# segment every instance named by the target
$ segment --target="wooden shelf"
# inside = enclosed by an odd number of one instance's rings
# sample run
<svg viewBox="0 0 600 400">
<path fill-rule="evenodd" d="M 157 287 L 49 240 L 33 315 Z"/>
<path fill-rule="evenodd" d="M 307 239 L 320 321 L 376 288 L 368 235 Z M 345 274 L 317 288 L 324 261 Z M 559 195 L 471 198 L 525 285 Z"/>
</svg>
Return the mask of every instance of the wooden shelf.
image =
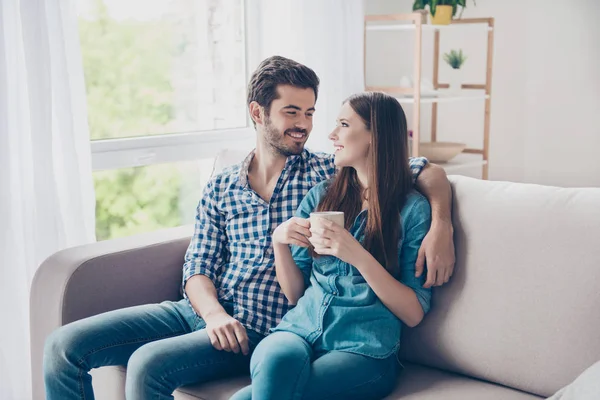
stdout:
<svg viewBox="0 0 600 400">
<path fill-rule="evenodd" d="M 471 92 L 467 89 L 478 89 L 485 90 L 485 85 L 469 84 L 462 84 L 463 90 L 460 94 L 453 94 L 444 89 L 436 91 L 436 94 L 431 94 L 433 92 L 425 92 L 430 94 L 422 95 L 420 101 L 422 103 L 433 103 L 456 102 L 462 101 L 485 100 L 489 99 L 490 96 L 484 93 Z M 398 99 L 399 102 L 403 104 L 414 104 L 415 100 L 412 88 L 376 86 L 367 86 L 364 90 L 371 91 L 380 91 L 391 95 Z M 437 84 L 441 88 L 447 88 L 448 84 Z"/>
<path fill-rule="evenodd" d="M 466 168 L 481 167 L 483 179 L 488 179 L 489 140 L 491 107 L 491 93 L 494 33 L 494 18 L 475 18 L 455 20 L 449 25 L 428 25 L 426 13 L 420 12 L 414 12 L 409 14 L 394 14 L 366 16 L 364 22 L 365 47 L 364 52 L 364 66 L 366 82 L 366 65 L 367 61 L 366 36 L 369 31 L 414 31 L 413 64 L 413 79 L 416 85 L 422 81 L 422 52 L 424 32 L 433 32 L 433 91 L 421 91 L 418 102 L 415 97 L 414 88 L 382 86 L 366 86 L 364 90 L 385 92 L 397 98 L 400 103 L 407 104 L 415 104 L 412 108 L 412 125 L 413 139 L 411 153 L 418 154 L 421 135 L 421 109 L 423 104 L 430 105 L 431 109 L 431 142 L 437 141 L 438 119 L 438 104 L 443 103 L 474 101 L 483 101 L 485 105 L 484 110 L 483 143 L 483 149 L 468 149 L 448 163 L 442 165 L 446 171 L 452 172 Z M 470 83 L 462 85 L 461 93 L 447 93 L 448 84 L 439 82 L 440 48 L 440 37 L 443 32 L 458 29 L 467 29 L 468 26 L 475 33 L 481 33 L 487 35 L 486 68 L 486 76 L 485 83 L 475 84 Z M 403 56 L 408 56 L 410 52 L 403 51 Z"/>
<path fill-rule="evenodd" d="M 488 160 L 483 160 L 481 155 L 473 154 L 468 154 L 464 153 L 458 155 L 447 163 L 437 163 L 437 165 L 442 166 L 447 173 L 451 174 L 457 171 L 472 168 L 479 168 L 484 166 L 488 164 Z"/>
<path fill-rule="evenodd" d="M 466 27 L 472 29 L 476 29 L 488 31 L 492 31 L 494 29 L 488 26 L 486 21 L 481 23 L 469 25 L 465 24 L 454 23 L 449 25 L 443 25 L 421 24 L 421 29 L 424 31 L 430 31 L 432 32 L 459 29 L 463 29 Z M 401 23 L 403 24 L 386 22 L 381 24 L 369 24 L 365 27 L 367 31 L 414 31 L 418 28 L 415 24 L 411 24 Z"/>
<path fill-rule="evenodd" d="M 458 102 L 465 101 L 484 100 L 489 99 L 489 95 L 483 94 L 475 94 L 453 95 L 441 94 L 434 97 L 421 97 L 420 103 L 424 104 L 439 103 Z M 415 104 L 415 98 L 401 95 L 399 96 L 395 95 L 399 103 L 404 104 Z"/>
</svg>

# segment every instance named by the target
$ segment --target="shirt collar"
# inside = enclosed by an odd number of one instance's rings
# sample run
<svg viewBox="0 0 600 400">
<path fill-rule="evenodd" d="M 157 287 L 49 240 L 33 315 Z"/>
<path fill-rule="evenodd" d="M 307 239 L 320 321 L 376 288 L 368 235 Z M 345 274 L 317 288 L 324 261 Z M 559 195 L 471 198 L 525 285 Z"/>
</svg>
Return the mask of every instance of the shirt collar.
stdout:
<svg viewBox="0 0 600 400">
<path fill-rule="evenodd" d="M 248 187 L 248 173 L 249 167 L 256 153 L 256 149 L 253 149 L 244 160 L 241 165 L 239 173 L 239 183 L 244 187 Z M 308 158 L 308 152 L 305 148 L 300 155 L 292 155 L 287 157 L 286 162 L 284 166 L 284 171 L 290 168 L 300 159 L 304 159 Z"/>
</svg>

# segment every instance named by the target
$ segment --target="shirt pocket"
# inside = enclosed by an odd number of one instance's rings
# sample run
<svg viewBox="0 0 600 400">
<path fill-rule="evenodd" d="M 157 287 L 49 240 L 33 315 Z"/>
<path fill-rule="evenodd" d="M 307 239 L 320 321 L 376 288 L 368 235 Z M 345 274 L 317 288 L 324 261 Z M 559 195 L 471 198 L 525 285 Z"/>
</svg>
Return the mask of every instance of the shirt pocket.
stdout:
<svg viewBox="0 0 600 400">
<path fill-rule="evenodd" d="M 252 243 L 261 239 L 270 234 L 269 223 L 269 209 L 261 204 L 245 202 L 241 200 L 233 204 L 230 204 L 226 212 L 226 223 L 225 227 L 227 236 L 229 242 L 241 242 Z M 246 192 L 244 196 L 248 195 Z"/>
<path fill-rule="evenodd" d="M 324 276 L 331 275 L 339 275 L 338 267 L 339 259 L 333 256 L 329 256 L 325 255 L 326 256 L 318 256 L 314 257 L 313 266 L 314 272 Z"/>
<path fill-rule="evenodd" d="M 260 256 L 264 245 L 260 240 L 251 240 L 248 239 L 244 240 L 239 240 L 229 241 L 228 245 L 228 249 L 231 256 L 231 261 L 245 261 L 244 265 L 249 263 L 247 262 L 253 261 Z"/>
</svg>

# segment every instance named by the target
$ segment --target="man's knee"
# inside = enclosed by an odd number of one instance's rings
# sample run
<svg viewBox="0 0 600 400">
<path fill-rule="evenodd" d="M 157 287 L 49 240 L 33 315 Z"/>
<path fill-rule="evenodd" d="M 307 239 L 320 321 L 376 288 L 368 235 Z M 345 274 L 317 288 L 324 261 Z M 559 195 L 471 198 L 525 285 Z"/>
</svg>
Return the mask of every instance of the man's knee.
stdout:
<svg viewBox="0 0 600 400">
<path fill-rule="evenodd" d="M 65 325 L 52 332 L 46 339 L 44 347 L 43 360 L 44 373 L 47 374 L 63 371 L 67 364 L 74 364 L 81 360 L 76 351 L 81 347 L 77 345 L 78 343 L 78 331 L 69 325 Z"/>
</svg>

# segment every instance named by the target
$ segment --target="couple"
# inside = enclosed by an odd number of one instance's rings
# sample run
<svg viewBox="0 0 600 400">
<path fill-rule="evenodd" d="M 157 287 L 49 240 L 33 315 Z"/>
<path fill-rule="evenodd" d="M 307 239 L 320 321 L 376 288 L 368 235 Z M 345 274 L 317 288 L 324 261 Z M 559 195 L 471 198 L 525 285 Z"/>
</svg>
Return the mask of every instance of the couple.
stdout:
<svg viewBox="0 0 600 400">
<path fill-rule="evenodd" d="M 452 272 L 454 256 L 450 218 L 451 191 L 443 170 L 421 158 L 407 160 L 406 120 L 398 101 L 381 93 L 362 93 L 350 97 L 341 107 L 336 129 L 329 136 L 336 148 L 335 156 L 311 153 L 303 148 L 311 129 L 320 80 L 310 68 L 277 55 L 262 62 L 254 73 L 248 87 L 248 108 L 257 132 L 257 149 L 240 165 L 230 167 L 209 181 L 198 207 L 195 230 L 183 266 L 184 300 L 117 310 L 71 323 L 54 331 L 46 341 L 44 356 L 44 377 L 47 399 L 93 399 L 90 369 L 110 365 L 127 365 L 126 399 L 172 399 L 172 392 L 180 386 L 247 373 L 250 365 L 252 385 L 235 394 L 232 399 L 380 399 L 393 389 L 399 364 L 396 359 L 402 325 L 417 326 L 429 308 L 431 286 L 446 283 Z M 310 224 L 307 215 L 316 211 L 344 211 L 345 229 L 325 220 Z M 413 190 L 413 181 L 430 202 Z M 424 275 L 425 258 L 429 267 Z"/>
</svg>

